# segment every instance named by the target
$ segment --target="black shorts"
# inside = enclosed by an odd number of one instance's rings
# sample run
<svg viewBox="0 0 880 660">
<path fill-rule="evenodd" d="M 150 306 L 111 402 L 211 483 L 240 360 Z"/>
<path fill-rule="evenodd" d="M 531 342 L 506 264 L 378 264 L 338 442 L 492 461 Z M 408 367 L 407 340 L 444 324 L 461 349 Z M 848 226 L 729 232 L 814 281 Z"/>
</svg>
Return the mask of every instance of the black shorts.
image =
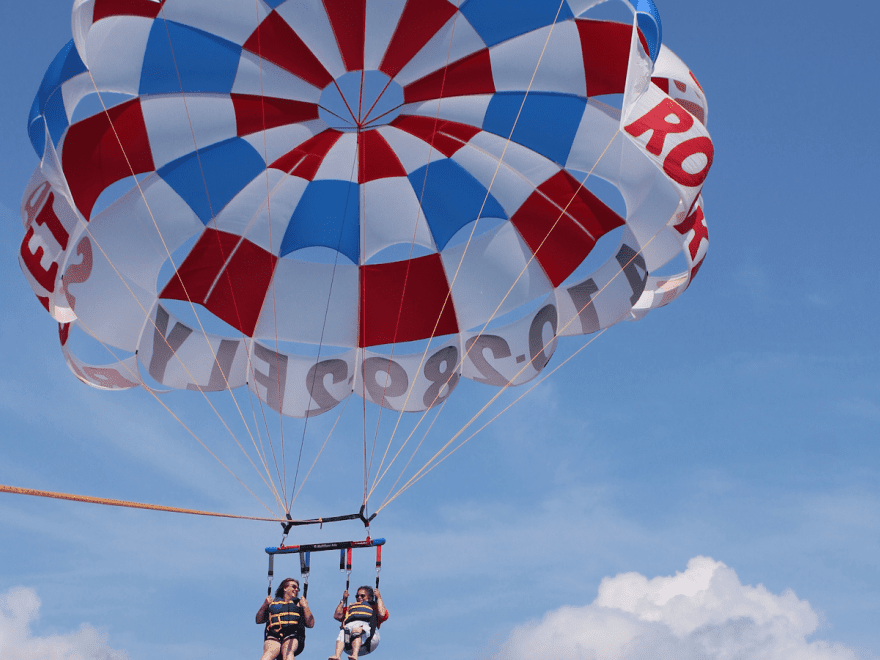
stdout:
<svg viewBox="0 0 880 660">
<path fill-rule="evenodd" d="M 281 643 L 291 638 L 295 638 L 299 640 L 297 655 L 301 652 L 304 647 L 305 637 L 304 631 L 298 626 L 283 627 L 279 630 L 271 629 L 267 626 L 264 633 L 264 640 L 272 639 Z"/>
</svg>

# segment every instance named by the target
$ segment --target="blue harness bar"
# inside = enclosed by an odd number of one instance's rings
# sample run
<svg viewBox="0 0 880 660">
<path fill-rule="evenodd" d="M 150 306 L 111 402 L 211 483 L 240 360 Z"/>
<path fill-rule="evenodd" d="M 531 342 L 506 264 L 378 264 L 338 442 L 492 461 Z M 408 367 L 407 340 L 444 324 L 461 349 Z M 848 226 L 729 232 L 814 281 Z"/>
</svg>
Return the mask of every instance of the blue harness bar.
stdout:
<svg viewBox="0 0 880 660">
<path fill-rule="evenodd" d="M 311 544 L 271 547 L 265 548 L 265 552 L 269 555 L 269 566 L 268 577 L 269 583 L 268 594 L 271 595 L 271 590 L 274 573 L 274 555 L 291 554 L 299 554 L 301 575 L 303 579 L 303 597 L 307 597 L 310 568 L 310 553 L 319 551 L 340 550 L 340 569 L 346 572 L 346 592 L 349 587 L 349 579 L 351 571 L 351 565 L 352 549 L 376 547 L 377 551 L 377 578 L 376 583 L 378 589 L 378 575 L 381 565 L 381 547 L 387 541 L 383 538 L 374 539 L 369 537 L 363 541 L 347 541 Z"/>
<path fill-rule="evenodd" d="M 384 538 L 369 538 L 363 541 L 348 541 L 308 544 L 290 546 L 266 547 L 265 552 L 270 555 L 289 554 L 308 552 L 315 552 L 333 550 L 343 550 L 351 548 L 366 548 L 380 546 L 384 545 L 386 541 Z"/>
</svg>

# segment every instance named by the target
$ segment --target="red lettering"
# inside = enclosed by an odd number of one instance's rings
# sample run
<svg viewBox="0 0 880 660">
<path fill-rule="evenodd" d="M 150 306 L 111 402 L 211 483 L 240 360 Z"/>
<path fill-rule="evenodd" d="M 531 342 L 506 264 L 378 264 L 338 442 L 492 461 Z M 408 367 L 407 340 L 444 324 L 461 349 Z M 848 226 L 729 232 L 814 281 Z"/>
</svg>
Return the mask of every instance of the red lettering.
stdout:
<svg viewBox="0 0 880 660">
<path fill-rule="evenodd" d="M 674 180 L 682 185 L 690 187 L 697 187 L 702 185 L 706 178 L 714 158 L 714 145 L 708 137 L 702 136 L 687 140 L 673 148 L 664 161 L 663 166 L 665 172 Z M 707 159 L 700 171 L 693 173 L 688 172 L 683 168 L 683 164 L 686 159 L 701 153 Z"/>
<path fill-rule="evenodd" d="M 63 353 L 65 357 L 67 363 L 69 367 L 80 381 L 87 384 L 91 384 L 87 376 L 83 372 L 77 364 L 76 361 L 71 354 L 67 350 L 63 349 Z"/>
<path fill-rule="evenodd" d="M 139 383 L 126 379 L 117 369 L 83 366 L 83 371 L 90 380 L 91 384 L 108 389 L 126 389 L 137 386 Z"/>
<path fill-rule="evenodd" d="M 686 110 L 669 98 L 665 99 L 642 117 L 629 125 L 625 129 L 631 136 L 638 137 L 648 131 L 652 131 L 652 135 L 646 147 L 649 152 L 658 156 L 662 153 L 667 134 L 684 133 L 693 127 L 694 119 Z M 668 119 L 674 116 L 678 121 L 672 122 Z"/>
<path fill-rule="evenodd" d="M 54 201 L 54 194 L 50 194 L 47 202 L 35 219 L 37 224 L 41 226 L 46 225 L 51 232 L 57 243 L 61 246 L 62 250 L 66 250 L 69 239 L 69 234 L 60 221 L 55 212 L 53 207 Z"/>
<path fill-rule="evenodd" d="M 26 228 L 29 228 L 45 204 L 50 188 L 50 184 L 45 181 L 33 191 L 24 205 L 24 210 L 26 217 L 25 224 Z"/>
<path fill-rule="evenodd" d="M 688 245 L 691 260 L 695 259 L 702 241 L 704 239 L 708 241 L 708 232 L 702 207 L 696 206 L 696 201 L 692 211 L 683 222 L 675 226 L 675 229 L 683 236 L 694 229 L 694 235 Z"/>
<path fill-rule="evenodd" d="M 35 190 L 25 204 L 25 209 L 28 218 L 27 222 L 28 230 L 21 246 L 20 254 L 23 262 L 36 280 L 45 290 L 50 292 L 54 291 L 58 268 L 58 262 L 54 260 L 48 269 L 43 268 L 41 263 L 45 254 L 43 245 L 38 246 L 35 251 L 31 252 L 29 245 L 36 232 L 34 225 L 47 227 L 62 251 L 66 250 L 69 239 L 69 234 L 58 218 L 53 208 L 54 194 L 45 195 L 49 189 L 48 182 Z M 41 237 L 45 236 L 41 231 Z"/>
<path fill-rule="evenodd" d="M 69 339 L 71 324 L 67 323 L 61 324 L 59 322 L 59 337 L 61 345 L 64 346 L 66 345 Z"/>
<path fill-rule="evenodd" d="M 79 264 L 75 264 L 68 267 L 62 284 L 62 292 L 66 297 L 71 310 L 75 310 L 76 300 L 75 296 L 70 293 L 69 288 L 70 284 L 82 283 L 88 280 L 91 274 L 93 266 L 93 253 L 91 243 L 88 237 L 83 237 L 77 246 L 77 255 L 84 257 Z"/>
<path fill-rule="evenodd" d="M 44 250 L 42 246 L 38 246 L 34 252 L 30 252 L 29 243 L 35 234 L 33 225 L 28 230 L 20 248 L 20 256 L 23 263 L 35 279 L 45 290 L 50 292 L 54 291 L 54 287 L 58 269 L 58 264 L 53 262 L 48 270 L 43 268 L 41 262 L 44 255 Z"/>
</svg>

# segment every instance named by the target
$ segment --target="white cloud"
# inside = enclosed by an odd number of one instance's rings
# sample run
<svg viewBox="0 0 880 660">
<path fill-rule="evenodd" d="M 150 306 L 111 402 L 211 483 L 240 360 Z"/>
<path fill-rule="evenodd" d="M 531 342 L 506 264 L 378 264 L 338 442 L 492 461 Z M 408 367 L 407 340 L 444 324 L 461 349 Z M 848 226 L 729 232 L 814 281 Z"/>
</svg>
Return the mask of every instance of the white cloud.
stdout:
<svg viewBox="0 0 880 660">
<path fill-rule="evenodd" d="M 22 587 L 15 587 L 0 595 L 0 657 L 4 660 L 23 660 L 35 658 L 42 660 L 129 660 L 127 652 L 114 650 L 109 647 L 107 634 L 99 631 L 87 624 L 82 624 L 79 630 L 65 635 L 48 635 L 44 637 L 36 636 L 32 631 L 32 625 L 38 620 L 41 601 L 34 590 Z"/>
<path fill-rule="evenodd" d="M 649 579 L 637 573 L 627 573 L 603 579 L 595 602 L 582 607 L 563 607 L 546 615 L 541 621 L 516 627 L 495 657 L 506 660 L 783 660 L 857 660 L 859 654 L 843 645 L 806 639 L 819 627 L 819 617 L 806 600 L 799 600 L 791 590 L 776 596 L 761 585 L 755 587 L 742 585 L 734 570 L 707 557 L 697 557 L 689 561 L 687 570 L 674 576 Z"/>
</svg>

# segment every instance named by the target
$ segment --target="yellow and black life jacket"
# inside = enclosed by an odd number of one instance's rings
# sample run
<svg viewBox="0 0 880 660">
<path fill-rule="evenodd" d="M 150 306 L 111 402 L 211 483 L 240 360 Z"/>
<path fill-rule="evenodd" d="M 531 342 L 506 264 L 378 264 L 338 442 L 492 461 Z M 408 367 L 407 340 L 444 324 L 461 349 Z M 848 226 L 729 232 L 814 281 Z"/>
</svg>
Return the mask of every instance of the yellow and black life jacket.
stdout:
<svg viewBox="0 0 880 660">
<path fill-rule="evenodd" d="M 362 621 L 370 623 L 373 617 L 373 608 L 368 601 L 363 601 L 353 604 L 348 608 L 344 622 L 345 625 L 353 621 Z"/>
<path fill-rule="evenodd" d="M 281 629 L 300 625 L 301 619 L 301 611 L 298 600 L 288 602 L 281 600 L 275 600 L 270 603 L 268 610 L 269 616 L 267 625 L 271 629 L 276 631 Z"/>
</svg>

